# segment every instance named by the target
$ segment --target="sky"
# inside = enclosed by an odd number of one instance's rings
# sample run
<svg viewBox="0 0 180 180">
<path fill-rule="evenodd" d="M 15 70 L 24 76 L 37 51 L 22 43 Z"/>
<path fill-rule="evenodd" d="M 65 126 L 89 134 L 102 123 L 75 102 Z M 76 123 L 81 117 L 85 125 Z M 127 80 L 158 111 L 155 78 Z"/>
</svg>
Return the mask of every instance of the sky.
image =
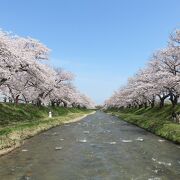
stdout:
<svg viewBox="0 0 180 180">
<path fill-rule="evenodd" d="M 101 104 L 106 99 L 111 96 L 113 92 L 126 83 L 128 78 L 137 72 L 139 68 L 143 68 L 147 63 L 153 52 L 166 46 L 168 39 L 170 33 L 177 28 L 180 28 L 180 0 L 28 0 L 0 0 L 0 28 L 6 31 L 10 31 L 21 36 L 29 36 L 39 40 L 51 49 L 50 60 L 50 64 L 55 67 L 60 67 L 73 72 L 76 76 L 75 83 L 79 90 L 92 98 L 97 104 Z"/>
</svg>

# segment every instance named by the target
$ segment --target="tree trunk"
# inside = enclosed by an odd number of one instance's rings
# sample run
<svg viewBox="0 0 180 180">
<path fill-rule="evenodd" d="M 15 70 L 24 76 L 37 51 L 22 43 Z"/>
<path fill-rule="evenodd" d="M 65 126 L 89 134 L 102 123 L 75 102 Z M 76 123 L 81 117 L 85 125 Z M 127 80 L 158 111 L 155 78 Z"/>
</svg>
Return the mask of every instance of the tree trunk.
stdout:
<svg viewBox="0 0 180 180">
<path fill-rule="evenodd" d="M 152 100 L 151 104 L 151 108 L 154 108 L 155 104 L 155 100 Z"/>
<path fill-rule="evenodd" d="M 12 101 L 13 103 L 12 98 L 9 97 L 8 100 L 9 98 L 9 103 L 12 103 Z"/>
<path fill-rule="evenodd" d="M 51 101 L 51 106 L 54 107 L 55 106 L 55 102 L 53 101 Z"/>
<path fill-rule="evenodd" d="M 147 102 L 145 102 L 144 104 L 145 110 L 147 107 Z"/>
<path fill-rule="evenodd" d="M 15 103 L 18 104 L 19 99 L 19 95 L 17 95 L 15 99 Z"/>
<path fill-rule="evenodd" d="M 64 102 L 64 107 L 67 108 L 67 103 Z"/>
<path fill-rule="evenodd" d="M 5 96 L 4 98 L 4 103 L 8 102 L 7 101 L 7 98 Z"/>
<path fill-rule="evenodd" d="M 42 102 L 39 97 L 37 100 L 37 106 L 41 106 Z"/>
<path fill-rule="evenodd" d="M 139 104 L 139 109 L 140 109 L 144 106 L 142 104 Z"/>
<path fill-rule="evenodd" d="M 160 98 L 160 108 L 164 107 L 164 101 L 165 99 L 164 98 Z"/>
<path fill-rule="evenodd" d="M 171 94 L 170 96 L 170 100 L 172 104 L 173 108 L 178 104 L 178 100 L 179 96 L 177 95 L 175 95 Z"/>
<path fill-rule="evenodd" d="M 72 106 L 73 107 L 74 107 L 75 109 L 76 105 L 73 101 Z"/>
<path fill-rule="evenodd" d="M 63 100 L 61 100 L 65 108 L 66 108 L 68 104 Z"/>
<path fill-rule="evenodd" d="M 61 106 L 60 105 L 60 102 L 58 100 L 56 103 L 57 107 Z"/>
<path fill-rule="evenodd" d="M 41 98 L 42 99 L 43 99 L 44 93 L 43 91 L 42 93 L 38 95 L 37 102 L 37 106 L 41 106 L 42 104 Z"/>
<path fill-rule="evenodd" d="M 160 108 L 164 107 L 164 102 L 167 97 L 169 97 L 169 94 L 165 95 L 164 94 L 162 98 L 161 95 L 158 95 L 158 96 L 160 100 Z"/>
<path fill-rule="evenodd" d="M 151 100 L 152 101 L 149 101 L 151 108 L 154 108 L 155 104 L 155 97 L 154 94 Z"/>
</svg>

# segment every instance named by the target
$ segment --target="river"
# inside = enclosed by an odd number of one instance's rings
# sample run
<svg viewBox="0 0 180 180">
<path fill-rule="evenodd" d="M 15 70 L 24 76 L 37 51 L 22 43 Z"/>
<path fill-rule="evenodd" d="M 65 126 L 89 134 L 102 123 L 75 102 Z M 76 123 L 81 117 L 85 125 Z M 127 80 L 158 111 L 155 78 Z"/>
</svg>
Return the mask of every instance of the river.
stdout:
<svg viewBox="0 0 180 180">
<path fill-rule="evenodd" d="M 64 125 L 53 128 L 34 137 L 28 140 L 19 148 L 4 156 L 0 157 L 0 180 L 180 180 L 180 146 L 163 139 L 135 126 L 121 120 L 116 117 L 98 111 L 94 114 L 90 115 L 78 122 Z"/>
</svg>

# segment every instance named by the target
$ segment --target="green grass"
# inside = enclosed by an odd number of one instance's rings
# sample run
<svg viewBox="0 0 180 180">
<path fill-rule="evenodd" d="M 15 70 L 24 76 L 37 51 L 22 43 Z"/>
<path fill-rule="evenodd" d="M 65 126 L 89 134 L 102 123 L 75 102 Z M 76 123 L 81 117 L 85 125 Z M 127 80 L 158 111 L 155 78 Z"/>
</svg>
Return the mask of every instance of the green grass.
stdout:
<svg viewBox="0 0 180 180">
<path fill-rule="evenodd" d="M 54 108 L 50 107 L 43 107 L 45 106 L 38 107 L 30 104 L 26 105 L 27 104 L 22 104 L 16 105 L 7 103 L 0 103 L 0 125 L 2 126 L 6 125 L 5 126 L 13 123 L 29 121 L 34 121 L 38 119 L 44 118 L 48 116 L 48 112 L 51 111 L 54 117 L 55 116 L 60 116 L 68 114 L 70 112 L 74 113 L 75 112 L 80 112 L 84 109 L 71 108 L 55 107 Z M 84 111 L 86 111 L 85 109 Z"/>
<path fill-rule="evenodd" d="M 117 116 L 126 121 L 136 125 L 149 131 L 155 134 L 172 141 L 179 144 L 180 142 L 180 124 L 179 124 L 172 122 L 172 117 L 171 119 L 172 113 L 172 107 L 169 105 L 165 105 L 165 107 L 163 108 L 157 108 L 159 107 L 151 108 L 144 108 L 138 109 L 134 108 L 121 110 L 114 109 L 110 109 L 105 112 L 110 113 Z M 175 108 L 176 112 L 180 112 L 180 105 L 179 105 Z"/>
<path fill-rule="evenodd" d="M 53 107 L 39 107 L 29 104 L 21 104 L 17 105 L 6 103 L 0 103 L 0 154 L 2 154 L 1 151 L 6 152 L 6 149 L 12 149 L 18 146 L 23 143 L 24 140 L 35 135 L 35 134 L 39 133 L 48 129 L 64 123 L 75 118 L 80 117 L 86 114 L 88 114 L 92 112 L 92 110 L 84 109 L 73 108 Z M 54 117 L 50 118 L 48 116 L 49 111 L 51 111 L 53 116 Z"/>
</svg>

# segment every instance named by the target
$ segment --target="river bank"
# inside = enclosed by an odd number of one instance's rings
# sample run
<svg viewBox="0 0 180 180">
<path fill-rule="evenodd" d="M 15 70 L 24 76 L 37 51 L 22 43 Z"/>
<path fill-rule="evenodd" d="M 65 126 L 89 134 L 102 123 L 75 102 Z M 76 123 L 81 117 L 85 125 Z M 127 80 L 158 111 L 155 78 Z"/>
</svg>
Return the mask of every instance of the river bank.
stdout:
<svg viewBox="0 0 180 180">
<path fill-rule="evenodd" d="M 85 117 L 89 114 L 93 113 L 93 110 L 81 109 L 73 108 L 51 107 L 39 107 L 31 105 L 20 104 L 20 105 L 7 104 L 1 103 L 0 106 L 0 155 L 3 155 L 9 152 L 22 145 L 26 139 L 27 139 L 34 136 L 39 133 L 47 130 L 53 127 L 67 123 L 78 121 Z M 52 118 L 48 118 L 48 112 L 51 111 L 52 113 Z"/>
<path fill-rule="evenodd" d="M 107 111 L 105 112 L 116 116 L 123 120 L 138 126 L 151 132 L 155 134 L 171 141 L 175 143 L 180 144 L 180 124 L 179 124 L 172 122 L 171 113 L 172 115 L 172 110 L 170 105 L 166 105 L 165 107 L 161 109 L 157 107 L 153 108 L 129 109 L 120 110 L 114 109 L 105 110 Z M 180 108 L 180 106 L 177 106 L 175 110 L 179 112 Z"/>
</svg>

